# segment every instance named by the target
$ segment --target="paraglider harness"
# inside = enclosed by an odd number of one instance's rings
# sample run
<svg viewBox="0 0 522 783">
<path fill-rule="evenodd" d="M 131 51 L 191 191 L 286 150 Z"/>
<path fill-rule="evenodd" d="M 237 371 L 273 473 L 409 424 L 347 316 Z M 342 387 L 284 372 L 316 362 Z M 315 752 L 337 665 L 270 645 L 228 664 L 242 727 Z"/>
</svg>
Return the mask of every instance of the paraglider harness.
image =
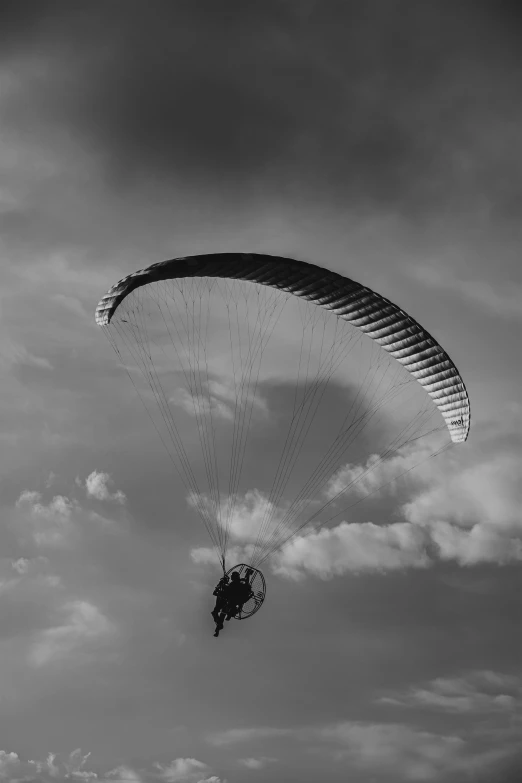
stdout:
<svg viewBox="0 0 522 783">
<path fill-rule="evenodd" d="M 240 612 L 242 607 L 253 595 L 249 580 L 253 571 L 247 570 L 245 574 L 245 581 L 241 580 L 240 584 L 244 589 L 244 595 L 239 598 L 238 594 L 230 597 L 229 588 L 233 583 L 225 572 L 212 593 L 217 599 L 215 608 L 212 613 L 218 627 L 223 627 L 224 619 L 229 620 Z"/>
</svg>

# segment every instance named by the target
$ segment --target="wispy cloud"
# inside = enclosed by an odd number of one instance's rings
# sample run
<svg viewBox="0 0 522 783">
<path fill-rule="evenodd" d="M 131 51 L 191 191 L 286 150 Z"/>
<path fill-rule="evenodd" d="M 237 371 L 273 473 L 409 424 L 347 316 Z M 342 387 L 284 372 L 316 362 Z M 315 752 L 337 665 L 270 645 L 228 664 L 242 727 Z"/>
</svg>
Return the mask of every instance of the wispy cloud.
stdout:
<svg viewBox="0 0 522 783">
<path fill-rule="evenodd" d="M 91 778 L 97 778 L 97 774 L 94 772 L 84 768 L 91 754 L 90 752 L 84 755 L 82 755 L 81 749 L 79 748 L 71 752 L 68 759 L 63 763 L 66 770 L 66 777 L 87 780 Z"/>
<path fill-rule="evenodd" d="M 106 530 L 112 526 L 112 521 L 83 505 L 73 497 L 62 495 L 56 495 L 46 503 L 41 492 L 33 490 L 23 490 L 15 504 L 17 515 L 15 521 L 17 531 L 21 540 L 30 540 L 41 549 L 57 550 L 72 547 L 78 544 L 81 534 L 85 532 L 86 526 L 101 522 Z M 120 490 L 112 491 L 108 488 L 113 481 L 108 473 L 93 471 L 86 480 L 76 479 L 76 484 L 84 489 L 88 498 L 125 505 L 126 495 Z M 24 568 L 24 561 L 22 557 L 19 568 Z"/>
<path fill-rule="evenodd" d="M 486 670 L 479 670 L 462 677 L 446 678 L 442 677 L 432 680 L 423 687 L 413 687 L 404 693 L 396 693 L 380 698 L 378 702 L 396 706 L 422 708 L 457 714 L 500 713 L 514 714 L 518 707 L 522 706 L 522 679 L 512 676 Z"/>
<path fill-rule="evenodd" d="M 230 729 L 221 732 L 217 732 L 209 735 L 207 739 L 212 745 L 219 746 L 225 746 L 247 742 L 287 736 L 292 736 L 295 734 L 294 729 L 265 726 L 254 727 Z"/>
<path fill-rule="evenodd" d="M 31 523 L 31 530 L 34 541 L 38 546 L 54 548 L 69 546 L 74 529 L 72 520 L 73 512 L 80 509 L 79 504 L 75 501 L 61 495 L 57 495 L 47 504 L 42 503 L 42 496 L 40 492 L 27 490 L 22 492 L 15 505 L 23 514 L 25 519 Z"/>
<path fill-rule="evenodd" d="M 190 552 L 193 562 L 200 565 L 205 564 L 214 565 L 219 568 L 221 564 L 220 556 L 215 548 L 211 547 L 194 547 Z M 244 546 L 237 545 L 227 547 L 225 557 L 227 563 L 235 563 L 248 562 L 252 557 L 254 548 L 252 544 Z"/>
<path fill-rule="evenodd" d="M 47 370 L 52 370 L 52 364 L 47 358 L 35 355 L 23 345 L 5 337 L 0 342 L 0 363 L 8 366 L 17 365 L 27 365 Z"/>
<path fill-rule="evenodd" d="M 85 645 L 107 637 L 114 631 L 113 625 L 95 605 L 86 601 L 77 600 L 66 603 L 62 608 L 62 612 L 65 616 L 62 624 L 43 630 L 37 637 L 29 654 L 29 662 L 37 668 L 60 660 L 72 654 L 76 654 Z"/>
<path fill-rule="evenodd" d="M 291 728 L 259 727 L 232 729 L 209 737 L 209 741 L 218 746 L 262 742 L 265 748 L 270 739 L 285 737 L 309 744 L 313 742 L 316 752 L 335 756 L 338 763 L 346 764 L 346 770 L 358 769 L 369 774 L 383 773 L 408 781 L 445 780 L 446 776 L 465 771 L 482 769 L 493 773 L 505 762 L 513 758 L 516 753 L 511 742 L 494 750 L 483 745 L 478 750 L 475 744 L 456 734 L 428 731 L 402 723 L 394 722 L 385 723 L 366 721 L 340 721 L 332 724 L 303 726 Z M 256 770 L 258 757 L 252 756 L 238 761 L 244 766 Z"/>
<path fill-rule="evenodd" d="M 260 757 L 250 757 L 238 759 L 238 764 L 252 770 L 259 770 L 264 768 L 268 765 L 278 760 L 273 757 L 262 756 Z"/>
<path fill-rule="evenodd" d="M 458 277 L 450 267 L 441 268 L 440 263 L 429 266 L 416 265 L 409 268 L 409 273 L 427 287 L 445 291 L 466 301 L 473 304 L 486 313 L 497 317 L 518 319 L 522 318 L 522 286 L 512 283 L 504 283 L 501 279 L 493 283 L 483 280 L 467 280 Z"/>
<path fill-rule="evenodd" d="M 49 559 L 40 555 L 32 558 L 21 557 L 16 560 L 12 560 L 0 558 L 0 592 L 16 591 L 19 600 L 23 603 L 23 598 L 42 593 L 42 588 L 56 588 L 61 586 L 61 579 L 57 574 L 49 573 Z M 11 576 L 14 571 L 17 576 Z"/>
<path fill-rule="evenodd" d="M 257 388 L 255 393 L 244 384 L 235 385 L 224 378 L 219 380 L 215 379 L 202 382 L 202 388 L 200 393 L 190 392 L 184 387 L 177 388 L 169 398 L 169 402 L 180 407 L 191 416 L 207 416 L 211 413 L 214 418 L 232 422 L 239 415 L 239 411 L 250 410 L 267 415 L 267 403 L 259 394 Z"/>
<path fill-rule="evenodd" d="M 385 772 L 411 781 L 434 780 L 459 767 L 466 750 L 465 742 L 457 736 L 445 735 L 417 730 L 402 724 L 392 723 L 388 724 L 345 722 L 326 727 L 318 732 L 324 740 L 332 742 L 339 750 L 339 757 L 350 761 L 356 766 L 369 772 Z"/>
</svg>

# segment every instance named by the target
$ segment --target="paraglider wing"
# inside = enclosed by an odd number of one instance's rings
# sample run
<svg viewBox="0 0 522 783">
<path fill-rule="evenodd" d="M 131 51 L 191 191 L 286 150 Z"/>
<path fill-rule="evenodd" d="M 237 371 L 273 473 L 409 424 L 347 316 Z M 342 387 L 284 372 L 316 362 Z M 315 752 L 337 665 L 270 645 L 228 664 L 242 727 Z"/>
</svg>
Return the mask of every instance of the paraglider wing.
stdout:
<svg viewBox="0 0 522 783">
<path fill-rule="evenodd" d="M 112 287 L 99 303 L 96 312 L 96 324 L 107 327 L 120 303 L 135 289 L 152 282 L 174 278 L 201 277 L 216 277 L 243 280 L 273 287 L 310 301 L 332 311 L 364 332 L 405 367 L 431 397 L 443 416 L 453 442 L 458 443 L 467 440 L 470 426 L 470 408 L 468 395 L 459 372 L 445 351 L 423 327 L 396 305 L 368 288 L 346 277 L 312 264 L 287 258 L 256 254 L 222 253 L 186 257 L 159 262 L 125 277 Z"/>
</svg>

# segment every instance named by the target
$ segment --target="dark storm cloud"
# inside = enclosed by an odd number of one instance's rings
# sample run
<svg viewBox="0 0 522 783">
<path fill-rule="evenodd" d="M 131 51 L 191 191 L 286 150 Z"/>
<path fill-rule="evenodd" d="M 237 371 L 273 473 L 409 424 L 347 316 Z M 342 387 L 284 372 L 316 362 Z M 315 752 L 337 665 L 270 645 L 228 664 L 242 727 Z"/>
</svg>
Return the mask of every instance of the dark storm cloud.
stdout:
<svg viewBox="0 0 522 783">
<path fill-rule="evenodd" d="M 493 190 L 499 210 L 510 213 L 521 198 L 511 165 L 518 142 L 513 130 L 521 72 L 513 26 L 520 28 L 520 14 L 512 3 L 386 2 L 202 2 L 9 3 L 4 10 L 3 49 L 23 75 L 19 92 L 12 92 L 5 110 L 11 124 L 24 132 L 57 139 L 71 134 L 102 163 L 106 179 L 117 189 L 153 180 L 173 185 L 247 186 L 293 196 L 321 189 L 340 197 L 420 209 L 434 203 L 464 200 L 471 192 Z M 32 69 L 22 70 L 24 57 L 32 60 Z"/>
</svg>

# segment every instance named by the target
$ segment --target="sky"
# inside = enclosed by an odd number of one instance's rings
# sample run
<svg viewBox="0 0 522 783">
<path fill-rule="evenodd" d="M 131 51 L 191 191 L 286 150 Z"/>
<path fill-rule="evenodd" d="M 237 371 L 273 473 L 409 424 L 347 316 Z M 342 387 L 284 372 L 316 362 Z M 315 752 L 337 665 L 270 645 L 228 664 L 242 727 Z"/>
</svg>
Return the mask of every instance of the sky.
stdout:
<svg viewBox="0 0 522 783">
<path fill-rule="evenodd" d="M 520 262 L 522 188 L 520 8 L 517 2 L 318 1 L 62 2 L 3 0 L 0 17 L 0 778 L 9 782 L 81 780 L 189 783 L 280 783 L 416 781 L 512 783 L 521 775 L 522 635 L 522 451 L 520 345 L 522 309 Z M 209 614 L 217 571 L 207 559 L 204 529 L 198 528 L 162 447 L 93 315 L 97 301 L 123 275 L 168 257 L 225 251 L 267 253 L 313 262 L 367 285 L 401 306 L 439 340 L 460 370 L 471 398 L 470 439 L 410 473 L 398 491 L 392 486 L 328 528 L 305 531 L 281 558 L 265 568 L 268 597 L 261 611 L 246 622 L 231 622 L 217 641 Z M 378 468 L 391 479 L 409 462 L 404 452 Z"/>
</svg>

